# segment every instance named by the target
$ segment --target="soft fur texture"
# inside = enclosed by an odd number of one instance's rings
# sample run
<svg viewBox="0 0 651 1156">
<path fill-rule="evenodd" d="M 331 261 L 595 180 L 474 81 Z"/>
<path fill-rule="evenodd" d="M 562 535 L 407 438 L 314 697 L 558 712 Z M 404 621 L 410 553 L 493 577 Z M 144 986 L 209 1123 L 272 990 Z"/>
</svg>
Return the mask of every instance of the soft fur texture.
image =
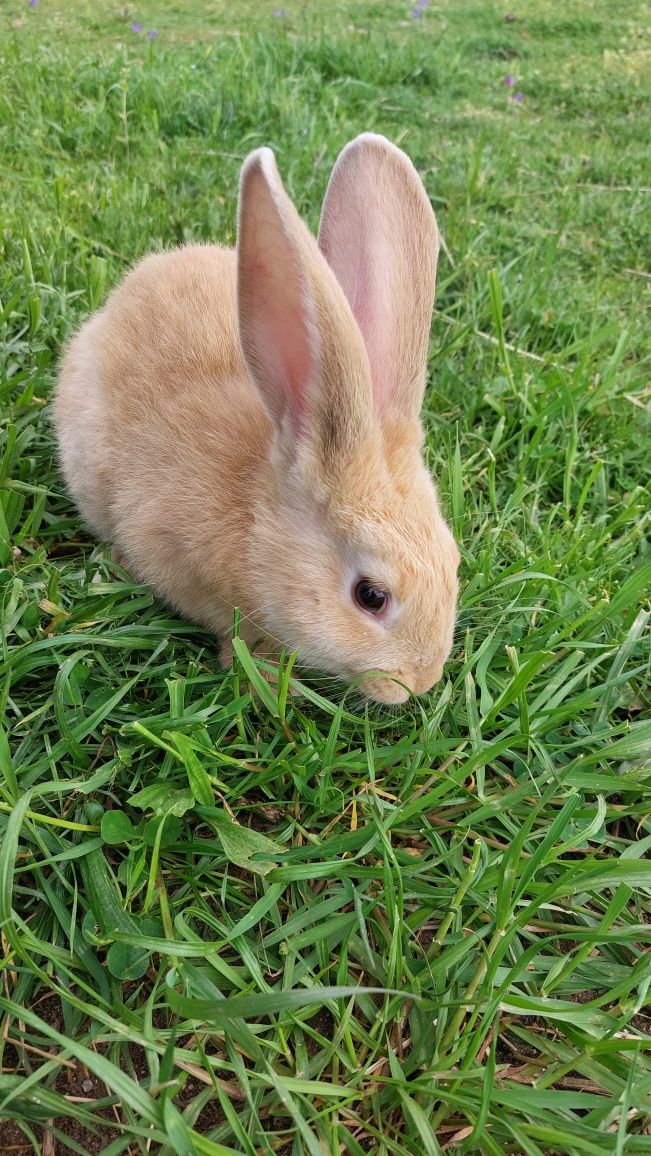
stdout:
<svg viewBox="0 0 651 1156">
<path fill-rule="evenodd" d="M 113 543 L 131 572 L 188 617 L 226 638 L 221 655 L 228 662 L 233 607 L 241 608 L 241 636 L 265 654 L 298 647 L 301 662 L 352 681 L 359 675 L 366 695 L 384 702 L 403 702 L 408 692 L 424 693 L 439 679 L 451 646 L 456 607 L 458 552 L 439 509 L 435 488 L 422 462 L 420 418 L 439 244 L 435 218 L 419 177 L 407 157 L 382 137 L 364 133 L 345 148 L 334 166 L 324 203 L 317 245 L 285 193 L 270 150 L 252 152 L 243 166 L 240 189 L 237 252 L 213 246 L 191 246 L 143 259 L 73 339 L 63 360 L 54 409 L 63 472 L 81 513 L 98 536 Z M 362 576 L 391 592 L 387 613 L 376 617 L 356 605 L 352 590 Z"/>
</svg>

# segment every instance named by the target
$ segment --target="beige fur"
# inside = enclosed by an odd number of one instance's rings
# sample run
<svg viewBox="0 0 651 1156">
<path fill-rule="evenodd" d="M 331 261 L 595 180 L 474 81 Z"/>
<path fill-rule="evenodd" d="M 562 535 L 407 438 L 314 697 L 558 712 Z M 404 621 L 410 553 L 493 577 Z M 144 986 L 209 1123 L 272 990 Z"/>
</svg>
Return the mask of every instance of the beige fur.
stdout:
<svg viewBox="0 0 651 1156">
<path fill-rule="evenodd" d="M 434 487 L 420 457 L 420 414 L 438 247 L 435 219 L 419 179 L 405 155 L 380 137 L 365 135 L 348 145 L 335 166 L 324 205 L 318 248 L 283 189 L 270 152 L 262 149 L 249 156 L 242 173 L 237 253 L 213 246 L 191 246 L 142 260 L 73 339 L 64 358 L 53 409 L 63 472 L 81 513 L 99 537 L 113 542 L 131 572 L 188 617 L 222 636 L 229 634 L 234 606 L 241 608 L 243 638 L 269 653 L 298 648 L 300 661 L 350 680 L 360 676 L 367 696 L 386 702 L 402 702 L 407 694 L 393 679 L 422 694 L 439 678 L 452 641 L 456 605 L 458 552 L 440 513 Z M 388 587 L 392 602 L 384 619 L 358 608 L 351 589 L 362 575 Z"/>
</svg>

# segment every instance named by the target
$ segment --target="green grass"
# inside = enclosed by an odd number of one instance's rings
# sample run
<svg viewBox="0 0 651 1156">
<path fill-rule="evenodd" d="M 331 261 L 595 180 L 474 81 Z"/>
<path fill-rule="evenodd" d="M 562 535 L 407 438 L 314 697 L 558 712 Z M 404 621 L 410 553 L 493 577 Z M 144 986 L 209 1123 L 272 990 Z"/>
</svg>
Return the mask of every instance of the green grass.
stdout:
<svg viewBox="0 0 651 1156">
<path fill-rule="evenodd" d="M 61 1152 L 423 1156 L 438 1153 L 638 1153 L 651 1151 L 651 979 L 650 444 L 649 336 L 649 58 L 642 2 L 524 0 L 517 5 L 443 2 L 411 20 L 408 3 L 287 4 L 284 18 L 269 4 L 153 4 L 145 9 L 43 0 L 35 7 L 0 4 L 0 315 L 2 647 L 0 762 L 0 1150 L 40 1152 L 45 1129 Z M 304 696 L 272 693 L 242 649 L 234 673 L 219 671 L 214 640 L 171 614 L 112 564 L 80 526 L 56 470 L 47 404 L 61 342 L 141 252 L 189 239 L 232 239 L 238 167 L 250 148 L 271 143 L 297 205 L 315 227 L 330 165 L 344 142 L 363 129 L 382 131 L 404 146 L 423 175 L 444 235 L 426 411 L 430 460 L 464 555 L 458 639 L 442 684 L 400 711 L 364 710 L 330 683 L 306 679 Z"/>
</svg>

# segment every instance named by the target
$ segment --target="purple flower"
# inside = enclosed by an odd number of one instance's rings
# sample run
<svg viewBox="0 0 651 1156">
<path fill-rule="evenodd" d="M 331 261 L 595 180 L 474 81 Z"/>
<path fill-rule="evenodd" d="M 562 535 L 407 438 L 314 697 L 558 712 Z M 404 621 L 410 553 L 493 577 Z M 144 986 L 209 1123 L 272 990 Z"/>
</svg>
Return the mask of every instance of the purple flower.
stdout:
<svg viewBox="0 0 651 1156">
<path fill-rule="evenodd" d="M 131 27 L 132 32 L 139 34 L 142 30 L 142 24 L 137 20 L 132 22 Z"/>
<path fill-rule="evenodd" d="M 513 99 L 514 101 L 519 103 L 523 100 L 524 96 L 523 92 L 519 91 L 514 94 Z"/>
<path fill-rule="evenodd" d="M 511 74 L 507 74 L 504 78 L 504 82 L 508 87 L 512 87 L 515 82 L 514 76 Z"/>
<path fill-rule="evenodd" d="M 37 6 L 38 2 L 38 0 L 28 0 L 28 2 L 29 6 L 33 8 Z"/>
<path fill-rule="evenodd" d="M 410 14 L 412 18 L 417 19 L 421 16 L 424 10 L 428 7 L 430 0 L 416 0 L 416 2 L 411 10 Z"/>
<path fill-rule="evenodd" d="M 155 40 L 158 36 L 158 31 L 155 29 L 150 29 L 148 33 L 148 37 L 152 40 Z"/>
</svg>

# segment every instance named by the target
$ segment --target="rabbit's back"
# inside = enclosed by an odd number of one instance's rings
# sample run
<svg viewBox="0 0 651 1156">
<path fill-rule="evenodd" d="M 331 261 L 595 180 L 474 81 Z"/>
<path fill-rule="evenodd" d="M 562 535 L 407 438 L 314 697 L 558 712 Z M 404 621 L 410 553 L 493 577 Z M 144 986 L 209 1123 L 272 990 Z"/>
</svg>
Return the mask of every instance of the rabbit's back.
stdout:
<svg viewBox="0 0 651 1156">
<path fill-rule="evenodd" d="M 220 395 L 248 382 L 237 335 L 235 253 L 229 249 L 207 245 L 187 247 L 149 256 L 135 267 L 111 296 L 103 312 L 106 321 L 101 342 L 100 363 L 105 387 L 126 417 L 131 412 L 179 410 L 178 388 L 182 382 L 186 401 L 195 394 L 204 399 L 206 390 L 218 383 Z"/>
</svg>

